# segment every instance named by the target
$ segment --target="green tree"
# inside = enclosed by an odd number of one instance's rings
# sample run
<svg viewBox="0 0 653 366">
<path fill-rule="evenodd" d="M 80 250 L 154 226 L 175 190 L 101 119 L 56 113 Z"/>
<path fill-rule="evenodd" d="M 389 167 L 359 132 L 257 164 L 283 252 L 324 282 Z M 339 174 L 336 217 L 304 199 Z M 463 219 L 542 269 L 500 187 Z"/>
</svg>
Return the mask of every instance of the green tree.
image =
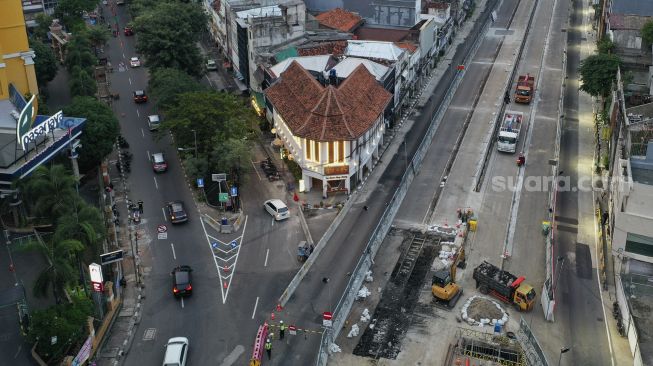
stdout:
<svg viewBox="0 0 653 366">
<path fill-rule="evenodd" d="M 38 341 L 37 352 L 45 361 L 53 362 L 61 359 L 69 349 L 73 345 L 81 343 L 87 335 L 85 328 L 88 316 L 93 316 L 93 304 L 90 299 L 81 297 L 74 297 L 72 303 L 66 304 L 56 305 L 44 310 L 37 310 L 32 314 L 30 331 L 27 339 L 33 344 Z M 56 341 L 53 345 L 52 338 L 56 336 Z"/>
<path fill-rule="evenodd" d="M 83 252 L 85 248 L 83 243 L 78 240 L 72 239 L 66 239 L 58 241 L 51 238 L 47 240 L 42 238 L 40 234 L 38 239 L 27 242 L 20 247 L 20 251 L 39 251 L 47 260 L 49 265 L 39 273 L 33 287 L 33 292 L 36 297 L 44 297 L 50 289 L 58 304 L 66 288 L 70 285 L 74 284 L 78 277 L 73 261 L 79 253 Z"/>
<path fill-rule="evenodd" d="M 58 219 L 56 229 L 53 238 L 55 242 L 61 242 L 70 239 L 76 240 L 83 244 L 85 248 L 90 249 L 91 254 L 98 254 L 99 250 L 99 245 L 106 235 L 102 214 L 97 208 L 88 204 L 78 196 L 73 196 L 67 203 L 67 212 Z"/>
<path fill-rule="evenodd" d="M 651 46 L 653 43 L 653 20 L 648 20 L 643 26 L 640 32 L 641 32 L 642 41 L 647 48 Z"/>
<path fill-rule="evenodd" d="M 597 43 L 597 48 L 599 53 L 605 54 L 609 54 L 614 52 L 615 45 L 609 38 L 605 37 L 604 37 L 599 41 Z"/>
<path fill-rule="evenodd" d="M 581 78 L 581 83 L 580 90 L 584 91 L 593 96 L 600 96 L 604 98 L 608 96 L 611 92 L 612 84 L 616 78 L 616 74 L 621 62 L 620 58 L 613 54 L 601 54 L 591 55 L 581 62 L 579 70 Z"/>
<path fill-rule="evenodd" d="M 201 75 L 203 59 L 197 46 L 201 33 L 204 29 L 207 19 L 200 6 L 196 4 L 175 2 L 176 3 L 161 3 L 150 10 L 145 12 L 134 20 L 134 29 L 138 33 L 137 44 L 137 51 L 144 55 L 151 69 L 162 68 L 173 68 L 182 70 L 191 75 Z"/>
<path fill-rule="evenodd" d="M 52 23 L 53 18 L 45 13 L 40 13 L 36 15 L 35 20 L 37 24 L 35 28 L 31 28 L 32 33 L 32 37 L 40 41 L 45 42 L 47 41 L 47 34 L 50 30 L 49 27 Z"/>
<path fill-rule="evenodd" d="M 235 170 L 248 170 L 249 166 L 246 162 L 248 162 L 252 156 L 251 145 L 249 141 L 247 140 L 231 138 L 221 143 L 215 145 L 211 153 L 209 161 L 211 165 L 210 167 L 211 171 L 226 172 L 231 172 L 230 176 L 234 177 Z"/>
<path fill-rule="evenodd" d="M 160 0 L 132 0 L 128 8 L 129 12 L 131 16 L 133 20 L 147 11 L 153 8 L 161 2 Z"/>
<path fill-rule="evenodd" d="M 110 35 L 108 30 L 104 27 L 100 26 L 94 26 L 86 29 L 86 35 L 93 46 L 100 47 L 104 45 L 108 40 Z"/>
<path fill-rule="evenodd" d="M 75 179 L 63 165 L 53 165 L 49 167 L 46 165 L 40 165 L 28 178 L 20 184 L 24 187 L 25 197 L 30 206 L 38 216 L 46 219 L 49 223 L 54 224 L 60 216 L 64 214 L 67 209 L 66 205 L 75 194 Z"/>
<path fill-rule="evenodd" d="M 74 47 L 70 47 L 66 55 L 65 62 L 66 67 L 71 74 L 76 66 L 89 73 L 93 71 L 93 67 L 97 64 L 97 59 L 94 55 L 90 50 L 90 48 L 84 48 L 82 49 Z"/>
<path fill-rule="evenodd" d="M 54 12 L 55 18 L 61 19 L 63 24 L 67 27 L 69 31 L 75 34 L 85 28 L 84 21 L 82 17 L 84 12 L 93 10 L 97 5 L 97 0 L 59 0 Z"/>
<path fill-rule="evenodd" d="M 39 88 L 43 88 L 56 76 L 58 69 L 58 63 L 53 51 L 50 47 L 39 40 L 35 38 L 30 38 L 30 46 L 33 50 L 35 54 L 34 62 L 35 64 L 35 71 Z"/>
<path fill-rule="evenodd" d="M 97 89 L 97 83 L 95 79 L 85 70 L 78 67 L 74 67 L 69 84 L 70 92 L 73 97 L 78 96 L 95 96 Z"/>
<path fill-rule="evenodd" d="M 119 123 L 112 111 L 107 105 L 91 97 L 75 97 L 70 105 L 63 109 L 64 115 L 69 115 L 83 117 L 87 119 L 81 139 L 82 146 L 79 151 L 80 153 L 79 159 L 80 169 L 87 170 L 96 167 L 113 149 L 113 145 L 120 131 Z"/>
<path fill-rule="evenodd" d="M 189 92 L 207 90 L 197 80 L 183 71 L 170 68 L 161 68 L 153 71 L 148 84 L 151 96 L 155 98 L 158 106 L 165 109 L 171 107 L 175 102 L 178 95 L 182 93 Z"/>
</svg>

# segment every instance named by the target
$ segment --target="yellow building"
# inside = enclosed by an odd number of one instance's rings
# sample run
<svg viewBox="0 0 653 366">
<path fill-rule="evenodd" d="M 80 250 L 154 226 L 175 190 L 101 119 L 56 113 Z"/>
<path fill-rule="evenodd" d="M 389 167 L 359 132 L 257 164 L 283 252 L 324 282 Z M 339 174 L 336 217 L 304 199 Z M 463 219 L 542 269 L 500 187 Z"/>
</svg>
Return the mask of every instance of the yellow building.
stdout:
<svg viewBox="0 0 653 366">
<path fill-rule="evenodd" d="M 9 99 L 9 83 L 13 84 L 22 95 L 30 94 L 34 95 L 38 95 L 38 87 L 35 73 L 34 62 L 34 53 L 29 47 L 25 21 L 23 13 L 22 5 L 20 0 L 0 0 L 0 44 L 0 54 L 2 59 L 0 59 L 0 101 Z"/>
</svg>

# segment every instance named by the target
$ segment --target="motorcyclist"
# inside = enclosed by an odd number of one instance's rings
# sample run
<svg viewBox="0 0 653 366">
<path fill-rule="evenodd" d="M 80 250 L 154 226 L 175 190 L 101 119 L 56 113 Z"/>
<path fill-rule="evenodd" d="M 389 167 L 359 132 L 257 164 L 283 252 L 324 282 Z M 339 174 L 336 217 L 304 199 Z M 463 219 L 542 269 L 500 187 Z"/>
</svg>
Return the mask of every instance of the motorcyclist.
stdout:
<svg viewBox="0 0 653 366">
<path fill-rule="evenodd" d="M 521 166 L 525 165 L 525 156 L 522 150 L 519 155 L 517 161 L 517 165 L 521 167 Z"/>
</svg>

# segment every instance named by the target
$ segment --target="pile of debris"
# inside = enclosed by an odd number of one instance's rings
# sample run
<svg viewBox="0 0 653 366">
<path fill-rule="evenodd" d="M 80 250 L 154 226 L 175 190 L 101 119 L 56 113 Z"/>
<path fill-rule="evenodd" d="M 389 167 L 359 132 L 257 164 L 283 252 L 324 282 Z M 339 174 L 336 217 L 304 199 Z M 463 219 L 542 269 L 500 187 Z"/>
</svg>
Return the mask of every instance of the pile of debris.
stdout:
<svg viewBox="0 0 653 366">
<path fill-rule="evenodd" d="M 462 317 L 464 321 L 471 325 L 477 325 L 481 326 L 489 324 L 495 325 L 496 324 L 505 325 L 508 320 L 508 315 L 498 303 L 488 298 L 480 296 L 473 296 L 467 300 L 467 301 L 462 308 Z"/>
</svg>

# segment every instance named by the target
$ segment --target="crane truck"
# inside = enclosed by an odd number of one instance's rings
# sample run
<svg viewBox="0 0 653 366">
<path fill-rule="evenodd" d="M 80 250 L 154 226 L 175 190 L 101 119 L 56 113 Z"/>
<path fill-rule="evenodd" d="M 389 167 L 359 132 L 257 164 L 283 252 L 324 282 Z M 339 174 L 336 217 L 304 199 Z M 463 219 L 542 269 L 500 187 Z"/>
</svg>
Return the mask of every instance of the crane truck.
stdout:
<svg viewBox="0 0 653 366">
<path fill-rule="evenodd" d="M 524 75 L 520 75 L 517 82 L 515 92 L 515 102 L 518 103 L 528 104 L 531 102 L 534 90 L 535 78 L 529 74 Z"/>
<path fill-rule="evenodd" d="M 506 111 L 503 116 L 497 139 L 497 145 L 498 151 L 512 153 L 516 152 L 517 145 L 520 135 L 521 126 L 523 119 L 523 113 L 514 111 Z"/>
<path fill-rule="evenodd" d="M 506 303 L 515 305 L 521 311 L 529 311 L 533 309 L 536 293 L 531 285 L 524 283 L 526 277 L 522 276 L 518 277 L 506 271 L 500 269 L 487 261 L 485 261 L 474 269 L 473 276 L 476 282 L 476 286 L 482 294 L 489 294 L 501 300 Z"/>
</svg>

